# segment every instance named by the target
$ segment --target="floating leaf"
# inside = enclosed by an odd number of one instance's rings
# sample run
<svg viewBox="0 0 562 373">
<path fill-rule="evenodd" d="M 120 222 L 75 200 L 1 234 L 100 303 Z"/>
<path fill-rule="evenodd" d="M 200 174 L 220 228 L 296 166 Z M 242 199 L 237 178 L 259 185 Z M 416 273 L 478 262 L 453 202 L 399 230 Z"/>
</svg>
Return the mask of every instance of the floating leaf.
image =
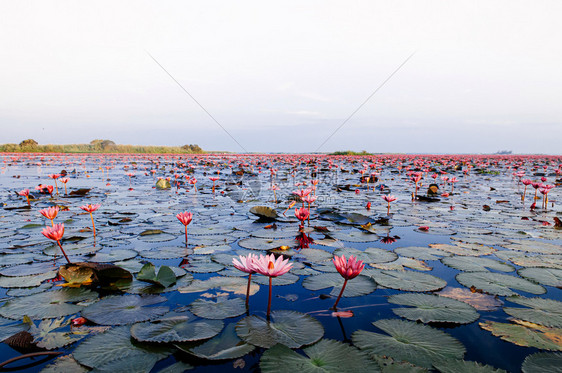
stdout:
<svg viewBox="0 0 562 373">
<path fill-rule="evenodd" d="M 322 274 L 310 276 L 303 280 L 303 287 L 309 290 L 315 291 L 328 288 L 332 288 L 329 293 L 333 296 L 338 296 L 345 280 L 339 273 L 322 273 Z M 369 277 L 360 275 L 350 281 L 349 279 L 343 294 L 344 297 L 353 297 L 365 295 L 372 293 L 376 288 L 376 283 Z"/>
<path fill-rule="evenodd" d="M 299 348 L 304 345 L 312 344 L 322 338 L 324 331 L 322 324 L 311 316 L 299 312 L 291 311 L 273 311 L 271 314 L 271 320 L 269 321 L 257 316 L 249 316 L 239 321 L 236 326 L 237 335 L 246 342 L 260 347 L 269 348 L 279 343 L 291 348 Z"/>
<path fill-rule="evenodd" d="M 473 257 L 461 256 L 454 256 L 452 257 L 446 257 L 441 260 L 444 264 L 450 267 L 457 269 L 461 271 L 470 272 L 475 272 L 486 271 L 490 269 L 497 271 L 506 272 L 511 272 L 515 270 L 513 266 L 499 262 L 495 260 L 488 258 Z"/>
<path fill-rule="evenodd" d="M 151 322 L 138 323 L 131 327 L 131 335 L 137 340 L 143 342 L 155 342 L 159 343 L 178 342 L 183 342 L 199 340 L 211 338 L 218 334 L 224 328 L 224 323 L 219 320 L 198 320 L 193 317 L 185 316 L 179 316 L 165 318 Z"/>
<path fill-rule="evenodd" d="M 394 252 L 399 255 L 415 259 L 422 260 L 438 260 L 442 257 L 451 255 L 452 254 L 434 248 L 428 247 L 402 247 L 394 249 Z"/>
<path fill-rule="evenodd" d="M 16 322 L 8 319 L 0 318 L 0 342 L 1 342 L 10 337 L 22 331 L 27 331 L 29 328 L 29 324 L 20 322 L 20 321 Z"/>
<path fill-rule="evenodd" d="M 492 332 L 493 335 L 499 337 L 503 340 L 513 343 L 520 346 L 531 347 L 553 351 L 562 351 L 562 329 L 558 328 L 550 328 L 528 322 L 517 320 L 513 320 L 515 324 L 504 323 L 489 321 L 479 323 L 480 327 L 485 330 Z"/>
<path fill-rule="evenodd" d="M 431 368 L 433 363 L 443 359 L 462 359 L 465 352 L 464 346 L 456 339 L 442 331 L 414 322 L 390 319 L 375 321 L 373 325 L 387 333 L 388 335 L 360 330 L 352 334 L 353 344 L 373 356 L 379 355 L 388 356 L 394 359 L 408 362 L 426 368 Z"/>
<path fill-rule="evenodd" d="M 289 285 L 295 283 L 300 279 L 299 276 L 295 275 L 291 273 L 288 273 L 281 276 L 276 277 L 272 278 L 272 286 L 276 286 Z M 251 281 L 261 285 L 269 285 L 269 276 L 254 275 Z"/>
<path fill-rule="evenodd" d="M 562 289 L 562 269 L 548 268 L 523 268 L 518 270 L 518 274 L 523 277 L 530 280 L 537 282 L 543 285 L 557 287 Z"/>
<path fill-rule="evenodd" d="M 239 339 L 235 332 L 235 323 L 229 323 L 221 334 L 207 341 L 202 344 L 192 348 L 181 344 L 176 344 L 175 346 L 182 350 L 201 358 L 212 360 L 216 360 L 233 359 L 241 357 L 253 351 L 255 348 L 254 346 L 243 342 Z"/>
<path fill-rule="evenodd" d="M 179 293 L 184 293 L 205 292 L 211 289 L 217 288 L 223 291 L 230 292 L 241 295 L 246 295 L 247 283 L 247 278 L 230 277 L 216 276 L 210 278 L 207 280 L 195 280 L 188 286 L 178 288 Z M 250 290 L 250 295 L 253 295 L 259 291 L 259 285 L 252 283 Z"/>
<path fill-rule="evenodd" d="M 72 303 L 80 302 L 85 300 L 97 298 L 97 294 L 86 289 L 78 288 L 67 288 L 44 292 L 28 296 L 21 297 L 9 300 L 0 308 L 0 315 L 8 318 L 17 319 L 21 319 L 24 314 L 33 319 L 40 319 L 55 318 L 69 315 L 80 312 L 83 307 Z"/>
<path fill-rule="evenodd" d="M 248 211 L 253 214 L 261 218 L 274 219 L 278 217 L 278 215 L 275 209 L 265 206 L 254 206 Z"/>
<path fill-rule="evenodd" d="M 365 263 L 386 263 L 390 262 L 395 261 L 398 257 L 394 252 L 378 248 L 366 248 L 365 250 L 361 250 L 350 248 L 345 248 L 341 249 L 337 249 L 334 251 L 334 255 L 337 256 L 345 255 L 346 258 L 348 258 L 352 255 Z"/>
<path fill-rule="evenodd" d="M 493 311 L 499 308 L 504 303 L 493 296 L 481 293 L 475 292 L 465 288 L 459 288 L 447 287 L 438 293 L 438 295 L 444 297 L 455 299 L 461 301 L 470 305 L 474 307 L 475 309 L 483 311 Z"/>
<path fill-rule="evenodd" d="M 406 306 L 412 306 L 415 308 L 408 308 L 404 307 L 398 308 L 393 308 L 392 311 L 397 315 L 412 321 L 420 321 L 424 323 L 435 322 L 443 322 L 463 324 L 471 323 L 479 318 L 479 313 L 471 306 L 465 303 L 449 298 L 434 295 L 409 293 L 410 294 L 397 294 L 387 298 L 390 303 Z"/>
<path fill-rule="evenodd" d="M 485 292 L 502 296 L 518 295 L 512 289 L 528 292 L 534 294 L 542 294 L 547 291 L 541 286 L 520 278 L 503 274 L 488 272 L 471 272 L 469 273 L 460 273 L 455 277 L 459 283 L 469 288 L 473 286 L 477 289 L 480 289 Z"/>
<path fill-rule="evenodd" d="M 277 344 L 265 352 L 260 359 L 260 368 L 263 373 L 284 372 L 288 373 L 299 372 L 305 373 L 312 372 L 340 373 L 371 372 L 380 372 L 378 365 L 357 349 L 346 344 L 335 340 L 324 339 L 309 347 L 303 348 L 304 356 L 281 344 Z"/>
<path fill-rule="evenodd" d="M 215 300 L 217 301 L 198 299 L 190 304 L 190 311 L 197 316 L 209 319 L 222 319 L 239 316 L 246 312 L 245 301 L 241 298 L 236 298 L 230 299 L 222 297 Z"/>
<path fill-rule="evenodd" d="M 57 274 L 57 270 L 53 270 L 42 274 L 28 276 L 8 277 L 0 276 L 0 287 L 7 288 L 22 288 L 35 287 L 40 286 L 43 281 L 54 278 Z"/>
<path fill-rule="evenodd" d="M 94 256 L 89 259 L 92 262 L 102 263 L 113 262 L 121 261 L 133 258 L 137 256 L 137 252 L 133 250 L 125 249 L 116 249 L 109 252 L 97 252 Z"/>
<path fill-rule="evenodd" d="M 439 290 L 443 288 L 447 285 L 446 281 L 432 275 L 411 271 L 399 271 L 377 270 L 364 270 L 365 275 L 369 275 L 380 285 L 389 288 L 406 291 L 417 291 L 422 292 Z"/>
<path fill-rule="evenodd" d="M 155 362 L 168 356 L 170 352 L 168 348 L 158 346 L 133 344 L 131 338 L 131 334 L 128 326 L 122 326 L 113 328 L 103 333 L 92 336 L 77 346 L 73 353 L 74 358 L 81 364 L 92 368 L 99 367 L 112 361 L 125 359 L 128 360 L 144 359 L 151 354 L 150 361 L 155 361 L 149 367 L 150 370 Z"/>
<path fill-rule="evenodd" d="M 379 263 L 369 263 L 370 266 L 375 268 L 387 270 L 399 270 L 403 271 L 409 268 L 421 271 L 429 271 L 433 270 L 422 261 L 410 258 L 404 257 L 400 257 L 392 262 L 377 264 Z"/>
<path fill-rule="evenodd" d="M 69 284 L 86 285 L 97 285 L 106 286 L 120 280 L 132 280 L 132 275 L 126 270 L 117 266 L 109 264 L 89 263 L 73 263 L 64 265 L 59 268 L 59 273 Z"/>
<path fill-rule="evenodd" d="M 39 372 L 44 373 L 85 373 L 89 370 L 82 366 L 70 355 L 65 355 L 58 358 L 44 368 Z"/>
<path fill-rule="evenodd" d="M 526 357 L 523 363 L 522 368 L 522 373 L 562 373 L 562 353 L 553 353 L 537 352 Z"/>
<path fill-rule="evenodd" d="M 166 288 L 176 283 L 176 276 L 172 270 L 167 266 L 161 266 L 156 276 L 155 270 L 155 266 L 151 263 L 146 263 L 141 269 L 137 275 L 137 279 L 159 285 Z"/>
<path fill-rule="evenodd" d="M 562 328 L 562 302 L 551 299 L 535 298 L 528 298 L 518 296 L 514 297 L 506 298 L 508 301 L 525 306 L 530 308 L 524 308 L 504 307 L 504 312 L 516 318 L 549 327 L 555 327 Z"/>
<path fill-rule="evenodd" d="M 55 330 L 69 325 L 70 321 L 63 318 L 58 319 L 44 320 L 40 322 L 38 326 L 32 325 L 28 331 L 32 335 L 37 346 L 49 350 L 55 349 L 66 346 L 84 338 L 84 335 L 75 334 L 70 331 L 63 331 L 55 332 Z"/>
<path fill-rule="evenodd" d="M 448 360 L 434 363 L 434 367 L 441 373 L 508 373 L 504 370 L 495 368 L 489 365 L 483 365 L 476 362 L 471 361 L 457 360 Z"/>
<path fill-rule="evenodd" d="M 89 320 L 100 325 L 120 325 L 127 324 L 154 319 L 168 312 L 169 308 L 164 306 L 152 307 L 148 307 L 166 301 L 166 298 L 154 295 L 150 295 L 142 297 L 137 295 L 124 295 L 122 296 L 108 296 L 89 306 L 82 310 L 82 315 Z"/>
</svg>

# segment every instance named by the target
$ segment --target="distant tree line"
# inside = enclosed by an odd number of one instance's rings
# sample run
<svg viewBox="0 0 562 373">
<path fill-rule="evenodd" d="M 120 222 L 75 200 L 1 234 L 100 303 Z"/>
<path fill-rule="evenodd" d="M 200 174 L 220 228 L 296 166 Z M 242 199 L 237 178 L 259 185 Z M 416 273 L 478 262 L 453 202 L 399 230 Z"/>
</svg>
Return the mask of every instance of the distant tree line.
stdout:
<svg viewBox="0 0 562 373">
<path fill-rule="evenodd" d="M 55 145 L 54 144 L 40 145 L 33 139 L 27 139 L 17 144 L 6 144 L 0 145 L 0 152 L 26 152 L 49 153 L 146 153 L 153 154 L 160 153 L 185 154 L 204 153 L 204 150 L 199 146 L 195 144 L 190 144 L 179 147 L 171 146 L 154 146 L 126 145 L 116 144 L 114 141 L 106 139 L 97 139 L 93 140 L 88 144 L 77 144 Z"/>
</svg>

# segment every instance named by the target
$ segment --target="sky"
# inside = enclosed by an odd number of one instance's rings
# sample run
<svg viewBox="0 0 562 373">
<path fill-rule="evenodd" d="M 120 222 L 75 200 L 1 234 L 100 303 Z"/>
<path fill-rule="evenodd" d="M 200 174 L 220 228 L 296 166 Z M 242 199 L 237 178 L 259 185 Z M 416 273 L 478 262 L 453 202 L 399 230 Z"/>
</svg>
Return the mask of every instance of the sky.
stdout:
<svg viewBox="0 0 562 373">
<path fill-rule="evenodd" d="M 503 149 L 519 153 L 562 154 L 562 34 L 560 1 L 263 1 L 0 1 L 0 143 L 18 143 L 30 137 L 42 144 L 88 143 L 94 139 L 109 139 L 121 144 L 170 145 L 199 144 L 203 149 L 239 152 L 326 152 L 351 149 L 356 151 L 414 153 L 493 153 Z"/>
</svg>

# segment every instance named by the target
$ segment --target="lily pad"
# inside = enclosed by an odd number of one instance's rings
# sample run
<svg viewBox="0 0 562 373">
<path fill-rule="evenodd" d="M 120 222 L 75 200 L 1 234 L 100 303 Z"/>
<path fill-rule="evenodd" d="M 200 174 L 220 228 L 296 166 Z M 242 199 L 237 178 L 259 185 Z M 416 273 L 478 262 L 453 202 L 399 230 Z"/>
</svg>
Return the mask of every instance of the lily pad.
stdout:
<svg viewBox="0 0 562 373">
<path fill-rule="evenodd" d="M 338 296 L 345 280 L 339 273 L 322 273 L 322 274 L 310 276 L 303 280 L 303 287 L 309 290 L 315 291 L 328 288 L 331 288 L 330 293 L 333 296 Z M 356 278 L 349 280 L 343 294 L 344 297 L 355 297 L 369 294 L 376 290 L 376 283 L 370 277 L 359 275 Z"/>
<path fill-rule="evenodd" d="M 141 269 L 137 276 L 137 280 L 149 282 L 154 284 L 159 285 L 165 288 L 170 286 L 176 283 L 176 276 L 170 267 L 166 266 L 161 266 L 157 275 L 155 271 L 155 266 L 151 263 L 146 263 Z"/>
<path fill-rule="evenodd" d="M 451 255 L 450 253 L 439 250 L 434 248 L 428 247 L 403 247 L 394 249 L 394 252 L 399 255 L 415 259 L 422 260 L 438 260 L 442 257 Z"/>
<path fill-rule="evenodd" d="M 504 370 L 495 368 L 489 365 L 483 365 L 473 361 L 455 360 L 441 361 L 443 362 L 434 363 L 434 367 L 441 373 L 508 373 Z"/>
<path fill-rule="evenodd" d="M 184 293 L 205 292 L 211 289 L 218 289 L 223 291 L 241 295 L 246 295 L 247 283 L 247 278 L 230 277 L 216 276 L 210 278 L 207 280 L 194 280 L 189 286 L 179 287 L 178 290 L 180 293 Z M 252 283 L 250 290 L 250 295 L 253 295 L 259 291 L 259 285 Z"/>
<path fill-rule="evenodd" d="M 43 281 L 57 277 L 57 271 L 53 270 L 42 274 L 28 276 L 8 277 L 0 276 L 0 287 L 7 288 L 24 288 L 35 287 L 40 286 Z"/>
<path fill-rule="evenodd" d="M 526 357 L 523 363 L 522 368 L 522 373 L 562 373 L 562 353 L 553 353 L 537 352 Z"/>
<path fill-rule="evenodd" d="M 20 322 L 20 321 L 16 322 L 8 319 L 0 318 L 0 342 L 1 342 L 10 337 L 22 331 L 27 331 L 29 328 L 29 324 Z"/>
<path fill-rule="evenodd" d="M 542 294 L 547 291 L 541 286 L 520 278 L 503 274 L 488 272 L 471 272 L 469 273 L 460 273 L 455 277 L 459 283 L 469 288 L 473 286 L 477 289 L 480 289 L 485 292 L 502 296 L 507 296 L 518 295 L 512 289 L 528 292 L 534 294 Z"/>
<path fill-rule="evenodd" d="M 60 357 L 55 360 L 40 371 L 42 373 L 84 373 L 88 372 L 88 369 L 81 365 L 70 355 L 65 355 Z"/>
<path fill-rule="evenodd" d="M 505 298 L 509 301 L 529 308 L 504 307 L 504 312 L 516 318 L 549 327 L 555 327 L 562 328 L 562 303 L 553 299 L 531 298 L 517 296 L 515 297 Z"/>
<path fill-rule="evenodd" d="M 113 328 L 101 334 L 94 335 L 78 345 L 73 354 L 74 358 L 81 364 L 92 368 L 101 366 L 113 361 L 125 359 L 129 360 L 142 359 L 148 356 L 153 363 L 149 366 L 151 369 L 155 362 L 168 356 L 170 352 L 168 348 L 151 345 L 143 345 L 133 344 L 131 337 L 130 329 L 127 325 Z"/>
<path fill-rule="evenodd" d="M 422 292 L 439 290 L 443 288 L 448 284 L 443 280 L 435 276 L 423 273 L 411 271 L 399 271 L 377 270 L 365 270 L 365 275 L 369 275 L 380 285 L 388 288 L 406 291 L 415 291 Z"/>
<path fill-rule="evenodd" d="M 518 270 L 518 274 L 523 277 L 530 280 L 534 281 L 543 285 L 557 287 L 562 289 L 562 269 L 548 268 L 523 268 Z"/>
<path fill-rule="evenodd" d="M 350 248 L 345 248 L 341 249 L 337 249 L 334 251 L 334 255 L 337 256 L 345 255 L 346 258 L 348 258 L 352 255 L 365 263 L 386 263 L 390 262 L 395 261 L 398 257 L 394 252 L 377 248 L 367 248 L 363 251 L 361 250 Z"/>
<path fill-rule="evenodd" d="M 562 339 L 562 328 L 549 328 L 540 325 L 513 319 L 514 323 L 504 323 L 489 321 L 479 323 L 480 327 L 485 330 L 490 331 L 493 335 L 501 338 L 501 339 L 520 346 L 531 347 L 553 351 L 562 351 L 562 344 L 559 343 Z"/>
<path fill-rule="evenodd" d="M 241 298 L 235 298 L 231 299 L 220 297 L 216 301 L 199 299 L 190 304 L 190 309 L 193 314 L 200 317 L 210 319 L 224 319 L 239 316 L 246 312 L 245 301 Z"/>
<path fill-rule="evenodd" d="M 137 340 L 143 342 L 151 342 L 160 343 L 193 341 L 211 338 L 220 333 L 224 326 L 223 322 L 219 320 L 198 320 L 193 317 L 185 316 L 171 317 L 165 318 L 151 322 L 138 323 L 131 327 L 131 335 Z"/>
<path fill-rule="evenodd" d="M 34 320 L 41 319 L 54 318 L 71 315 L 81 311 L 83 307 L 72 303 L 97 298 L 97 294 L 86 289 L 78 288 L 65 288 L 12 299 L 6 302 L 0 309 L 0 315 L 12 319 L 20 319 L 25 315 Z"/>
<path fill-rule="evenodd" d="M 397 360 L 406 361 L 425 368 L 431 368 L 434 362 L 438 362 L 442 359 L 462 359 L 466 349 L 457 339 L 442 331 L 415 322 L 390 319 L 385 319 L 374 322 L 374 326 L 387 333 L 388 335 L 361 330 L 355 332 L 352 336 L 353 344 L 373 357 L 377 355 L 389 356 Z"/>
<path fill-rule="evenodd" d="M 472 257 L 464 256 L 454 256 L 452 257 L 446 257 L 441 259 L 442 263 L 452 268 L 467 272 L 481 272 L 486 271 L 490 269 L 497 271 L 506 272 L 511 272 L 515 270 L 513 266 L 506 264 L 500 262 L 489 258 Z"/>
<path fill-rule="evenodd" d="M 218 360 L 233 359 L 241 357 L 251 352 L 255 349 L 255 346 L 241 341 L 235 333 L 235 323 L 229 323 L 226 327 L 221 333 L 221 334 L 195 347 L 187 346 L 183 344 L 175 344 L 176 347 L 200 358 L 211 360 Z"/>
<path fill-rule="evenodd" d="M 391 309 L 395 314 L 412 321 L 420 321 L 424 323 L 437 322 L 441 322 L 463 324 L 468 324 L 478 319 L 480 315 L 474 308 L 468 304 L 450 298 L 442 297 L 435 295 L 410 293 L 408 294 L 397 294 L 387 298 L 390 303 L 406 306 L 411 306 L 414 308 L 408 308 L 404 307 Z"/>
<path fill-rule="evenodd" d="M 269 348 L 279 343 L 291 348 L 299 348 L 304 345 L 312 344 L 322 338 L 324 331 L 321 323 L 309 315 L 294 311 L 272 311 L 270 322 L 256 315 L 249 316 L 239 321 L 236 326 L 237 335 L 246 342 L 264 348 Z"/>
<path fill-rule="evenodd" d="M 91 262 L 104 263 L 114 262 L 121 261 L 133 258 L 137 256 L 137 252 L 133 250 L 125 249 L 116 249 L 109 252 L 97 252 L 94 256 L 89 259 Z"/>
<path fill-rule="evenodd" d="M 464 288 L 447 287 L 436 294 L 440 296 L 455 299 L 461 301 L 470 305 L 474 307 L 475 309 L 483 311 L 492 311 L 496 310 L 502 306 L 503 302 L 496 297 L 490 295 L 472 291 L 468 289 Z"/>
<path fill-rule="evenodd" d="M 265 352 L 260 359 L 260 368 L 263 373 L 291 373 L 295 372 L 308 373 L 318 372 L 335 373 L 376 372 L 380 372 L 378 365 L 357 349 L 346 344 L 335 340 L 324 339 L 309 347 L 303 348 L 304 356 L 281 344 L 277 344 Z"/>
<path fill-rule="evenodd" d="M 275 209 L 265 206 L 254 206 L 248 211 L 253 214 L 261 218 L 274 219 L 278 217 L 278 215 Z"/>
<path fill-rule="evenodd" d="M 44 320 L 40 322 L 38 326 L 31 325 L 29 332 L 34 338 L 33 342 L 39 347 L 49 350 L 55 349 L 69 345 L 84 338 L 85 335 L 76 334 L 71 331 L 54 331 L 60 328 L 64 328 L 70 324 L 70 320 L 64 320 L 64 318 L 60 318 L 58 319 Z"/>
<path fill-rule="evenodd" d="M 100 325 L 121 325 L 154 319 L 168 312 L 169 308 L 164 306 L 149 307 L 167 300 L 163 296 L 150 295 L 142 297 L 137 295 L 124 295 L 122 296 L 108 296 L 82 310 L 82 315 L 89 320 Z"/>
</svg>

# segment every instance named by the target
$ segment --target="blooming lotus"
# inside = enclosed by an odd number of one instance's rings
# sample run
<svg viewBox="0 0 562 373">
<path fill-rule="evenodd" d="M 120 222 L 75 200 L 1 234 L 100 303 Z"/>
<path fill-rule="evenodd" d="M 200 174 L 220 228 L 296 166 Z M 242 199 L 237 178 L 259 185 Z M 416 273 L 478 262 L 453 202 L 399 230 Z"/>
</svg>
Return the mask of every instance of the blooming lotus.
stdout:
<svg viewBox="0 0 562 373">
<path fill-rule="evenodd" d="M 390 203 L 397 200 L 397 198 L 393 195 L 383 195 L 382 198 L 384 200 L 387 202 L 387 215 L 389 215 L 390 211 Z"/>
<path fill-rule="evenodd" d="M 310 214 L 309 210 L 303 207 L 304 208 L 299 208 L 295 209 L 295 215 L 301 222 L 300 226 L 302 227 L 304 225 L 304 221 L 308 219 L 309 219 Z"/>
<path fill-rule="evenodd" d="M 92 213 L 101 207 L 101 205 L 99 204 L 88 204 L 90 205 L 86 205 L 80 206 L 81 209 L 89 213 L 91 218 L 93 231 L 94 238 L 94 240 L 96 236 L 96 232 L 95 225 Z"/>
<path fill-rule="evenodd" d="M 234 267 L 241 271 L 249 274 L 247 286 L 246 299 L 246 308 L 250 307 L 249 306 L 249 295 L 250 291 L 251 281 L 252 274 L 256 273 L 255 266 L 254 268 L 254 263 L 257 259 L 257 255 L 251 253 L 247 255 L 249 256 L 245 256 L 239 255 L 239 261 L 235 258 L 232 260 Z"/>
<path fill-rule="evenodd" d="M 358 276 L 364 268 L 364 265 L 362 261 L 358 261 L 355 256 L 350 256 L 347 261 L 344 254 L 340 257 L 336 256 L 333 258 L 333 262 L 337 270 L 340 274 L 345 280 L 339 295 L 333 307 L 331 308 L 335 309 L 341 298 L 345 289 L 348 280 L 352 279 Z"/>
<path fill-rule="evenodd" d="M 186 212 L 178 213 L 176 216 L 176 217 L 185 227 L 185 236 L 186 246 L 188 241 L 187 234 L 187 226 L 191 223 L 193 216 L 193 214 L 189 212 L 185 211 Z"/>
<path fill-rule="evenodd" d="M 39 214 L 40 213 L 46 218 L 50 220 L 51 220 L 52 226 L 54 226 L 54 220 L 58 214 L 59 210 L 60 209 L 56 206 L 54 207 L 50 207 L 46 209 L 43 209 L 39 210 Z"/>
<path fill-rule="evenodd" d="M 280 276 L 288 272 L 292 267 L 293 263 L 288 263 L 289 259 L 284 259 L 281 254 L 276 260 L 274 254 L 270 254 L 265 256 L 262 255 L 258 258 L 253 261 L 253 267 L 257 273 L 264 275 L 269 277 L 269 294 L 268 301 L 267 316 L 269 317 L 271 309 L 272 281 L 272 278 Z"/>
<path fill-rule="evenodd" d="M 51 227 L 47 227 L 42 230 L 42 234 L 46 237 L 57 242 L 57 243 L 68 263 L 71 263 L 66 254 L 60 242 L 64 234 L 64 224 L 60 223 L 62 224 L 55 224 Z"/>
<path fill-rule="evenodd" d="M 30 206 L 29 191 L 29 189 L 25 189 L 20 191 L 19 190 L 18 195 L 23 196 L 25 196 L 27 200 L 28 206 Z"/>
</svg>

